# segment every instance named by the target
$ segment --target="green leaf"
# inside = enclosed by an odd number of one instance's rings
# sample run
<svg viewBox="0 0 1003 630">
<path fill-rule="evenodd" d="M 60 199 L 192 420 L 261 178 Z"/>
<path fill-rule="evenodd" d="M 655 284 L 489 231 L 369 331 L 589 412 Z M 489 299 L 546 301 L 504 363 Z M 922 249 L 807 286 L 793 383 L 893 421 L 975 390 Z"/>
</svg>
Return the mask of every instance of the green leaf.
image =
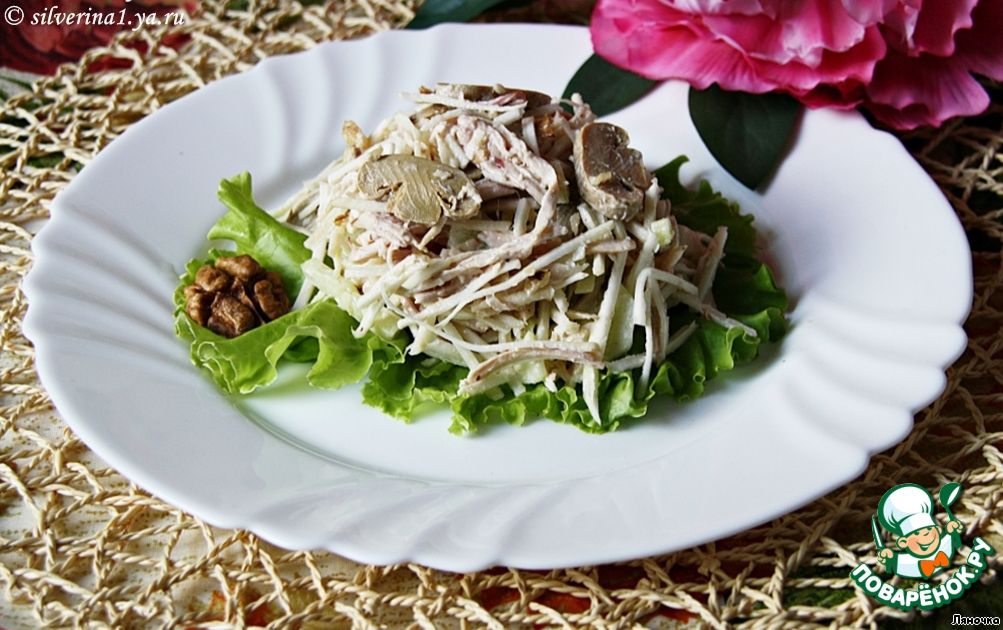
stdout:
<svg viewBox="0 0 1003 630">
<path fill-rule="evenodd" d="M 408 422 L 414 418 L 419 407 L 425 403 L 446 403 L 455 396 L 460 382 L 468 373 L 467 368 L 430 358 L 424 355 L 408 355 L 400 362 L 374 365 L 369 374 L 369 379 L 362 387 L 363 402 L 379 409 L 390 415 Z"/>
<path fill-rule="evenodd" d="M 777 93 L 755 94 L 725 91 L 715 84 L 705 90 L 689 89 L 689 113 L 699 134 L 711 153 L 724 168 L 748 188 L 754 189 L 764 182 L 775 169 L 788 145 L 802 109 L 801 104 L 791 96 Z"/>
<path fill-rule="evenodd" d="M 635 102 L 652 90 L 659 82 L 645 78 L 630 71 L 617 67 L 595 53 L 578 69 L 568 84 L 562 97 L 566 99 L 578 92 L 597 116 L 604 116 L 619 110 Z"/>
<path fill-rule="evenodd" d="M 404 29 L 415 30 L 424 29 L 445 22 L 466 22 L 503 1 L 504 0 L 425 0 L 412 21 L 406 25 Z"/>
<path fill-rule="evenodd" d="M 345 385 L 360 382 L 379 359 L 378 353 L 394 348 L 390 353 L 390 360 L 400 360 L 404 357 L 401 349 L 386 342 L 369 332 L 361 338 L 354 337 L 353 330 L 357 325 L 356 321 L 338 307 L 332 300 L 321 300 L 293 313 L 300 314 L 286 325 L 282 337 L 265 348 L 264 357 L 275 367 L 290 347 L 304 338 L 315 338 L 318 342 L 318 352 L 316 360 L 307 376 L 307 381 L 313 386 L 324 389 L 339 389 Z"/>
<path fill-rule="evenodd" d="M 712 235 L 720 226 L 728 227 L 728 237 L 724 250 L 727 260 L 727 266 L 757 269 L 760 264 L 756 258 L 758 252 L 756 231 L 753 225 L 754 216 L 741 214 L 739 205 L 714 190 L 706 180 L 702 180 L 694 191 L 682 186 L 679 180 L 679 169 L 689 159 L 685 156 L 680 156 L 653 172 L 663 189 L 662 198 L 672 201 L 672 213 L 679 223 L 699 232 Z"/>
<path fill-rule="evenodd" d="M 280 360 L 314 361 L 306 380 L 313 386 L 326 389 L 336 389 L 362 380 L 370 370 L 385 370 L 387 365 L 401 362 L 406 341 L 397 339 L 387 342 L 370 332 L 358 339 L 352 333 L 358 323 L 329 300 L 320 300 L 231 339 L 222 337 L 195 323 L 183 310 L 183 301 L 178 306 L 175 322 L 176 335 L 190 342 L 190 358 L 195 365 L 207 371 L 220 388 L 231 394 L 246 394 L 275 381 Z M 193 261 L 190 270 L 201 267 L 202 261 Z"/>
<path fill-rule="evenodd" d="M 304 280 L 300 265 L 310 258 L 310 251 L 304 244 L 306 236 L 282 223 L 260 208 L 253 200 L 250 174 L 245 172 L 228 180 L 221 181 L 218 196 L 220 200 L 229 210 L 209 231 L 208 238 L 229 240 L 235 243 L 238 253 L 252 255 L 264 268 L 278 272 L 290 296 L 295 299 Z M 213 252 L 218 255 L 225 252 Z"/>
<path fill-rule="evenodd" d="M 782 311 L 787 308 L 788 302 L 785 291 L 778 286 L 769 267 L 762 263 L 754 270 L 746 268 L 725 267 L 719 268 L 712 290 L 718 307 L 728 313 L 734 315 L 750 315 L 772 308 Z"/>
<path fill-rule="evenodd" d="M 300 264 L 309 258 L 310 252 L 304 245 L 305 235 L 281 223 L 258 206 L 253 200 L 250 174 L 245 173 L 221 182 L 218 197 L 230 210 L 209 230 L 209 238 L 233 241 L 236 251 L 210 250 L 208 260 L 191 260 L 174 294 L 176 335 L 190 342 L 190 358 L 195 365 L 206 370 L 220 388 L 231 394 L 246 394 L 275 381 L 279 361 L 313 362 L 306 380 L 315 387 L 334 389 L 362 380 L 370 370 L 384 369 L 387 364 L 402 362 L 406 341 L 400 337 L 386 342 L 370 332 L 358 339 L 353 333 L 358 323 L 331 300 L 317 301 L 231 339 L 220 336 L 199 325 L 186 314 L 184 288 L 193 283 L 199 267 L 213 263 L 220 255 L 249 254 L 265 267 L 278 272 L 291 296 L 295 296 L 304 282 Z"/>
</svg>

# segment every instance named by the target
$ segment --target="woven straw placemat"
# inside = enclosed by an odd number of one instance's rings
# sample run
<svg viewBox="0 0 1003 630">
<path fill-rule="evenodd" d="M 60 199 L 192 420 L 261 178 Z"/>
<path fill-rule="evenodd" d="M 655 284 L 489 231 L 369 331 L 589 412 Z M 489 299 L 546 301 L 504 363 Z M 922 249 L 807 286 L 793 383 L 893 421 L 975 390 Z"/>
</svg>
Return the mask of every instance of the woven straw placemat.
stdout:
<svg viewBox="0 0 1003 630">
<path fill-rule="evenodd" d="M 324 40 L 362 36 L 409 21 L 414 0 L 351 0 L 306 6 L 294 0 L 208 2 L 183 25 L 127 33 L 4 104 L 0 119 L 0 348 L 0 625 L 8 629 L 42 627 L 107 628 L 449 628 L 523 626 L 620 628 L 685 624 L 722 628 L 865 627 L 906 614 L 879 605 L 850 583 L 847 572 L 860 561 L 875 564 L 869 521 L 883 492 L 897 483 L 914 482 L 933 488 L 955 480 L 966 489 L 954 512 L 966 525 L 965 540 L 979 534 L 1002 550 L 1003 444 L 1003 268 L 1001 264 L 1003 169 L 997 151 L 1003 139 L 1003 108 L 998 86 L 990 85 L 996 104 L 983 116 L 900 136 L 952 202 L 974 245 L 975 293 L 966 354 L 949 369 L 945 394 L 917 416 L 916 427 L 902 444 L 875 456 L 863 476 L 799 511 L 734 537 L 674 554 L 605 566 L 538 572 L 499 569 L 457 576 L 413 565 L 382 567 L 360 566 L 325 552 L 288 552 L 266 544 L 248 532 L 215 529 L 141 491 L 93 455 L 63 423 L 36 377 L 31 346 L 20 333 L 26 304 L 19 285 L 32 264 L 31 239 L 47 218 L 51 200 L 93 156 L 133 123 L 159 107 L 221 77 L 246 70 L 265 57 L 307 49 Z M 547 19 L 559 4 L 516 9 L 519 18 Z"/>
</svg>

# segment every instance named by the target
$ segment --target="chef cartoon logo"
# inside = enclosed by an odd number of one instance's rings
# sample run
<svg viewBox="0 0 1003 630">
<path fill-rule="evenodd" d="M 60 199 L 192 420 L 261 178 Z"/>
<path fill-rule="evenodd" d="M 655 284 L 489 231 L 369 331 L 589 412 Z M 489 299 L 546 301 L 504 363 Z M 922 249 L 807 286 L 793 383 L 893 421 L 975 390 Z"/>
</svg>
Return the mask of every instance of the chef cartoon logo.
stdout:
<svg viewBox="0 0 1003 630">
<path fill-rule="evenodd" d="M 872 532 L 877 551 L 877 559 L 888 574 L 921 581 L 915 589 L 908 590 L 886 583 L 868 565 L 861 563 L 850 574 L 851 578 L 867 592 L 884 604 L 907 610 L 915 606 L 924 609 L 936 608 L 960 597 L 986 568 L 986 557 L 995 552 L 980 536 L 974 539 L 972 549 L 961 566 L 945 579 L 936 577 L 950 572 L 955 554 L 963 547 L 960 535 L 964 525 L 952 515 L 951 508 L 961 494 L 961 484 L 949 483 L 940 489 L 938 498 L 949 520 L 943 526 L 934 518 L 935 506 L 933 496 L 924 487 L 914 484 L 900 484 L 886 492 L 879 503 L 877 515 L 872 517 Z M 886 543 L 881 528 L 890 534 L 890 542 Z M 926 582 L 932 579 L 940 584 L 934 587 Z"/>
<path fill-rule="evenodd" d="M 936 574 L 950 567 L 955 551 L 960 547 L 960 532 L 963 528 L 962 524 L 952 516 L 950 507 L 960 494 L 961 484 L 950 484 L 944 487 L 942 503 L 950 520 L 943 527 L 933 519 L 934 508 L 933 497 L 925 488 L 914 484 L 902 484 L 886 492 L 879 504 L 877 517 L 884 529 L 893 535 L 893 547 L 885 547 L 872 517 L 872 525 L 875 543 L 878 547 L 878 558 L 889 572 L 902 577 L 927 580 Z"/>
</svg>

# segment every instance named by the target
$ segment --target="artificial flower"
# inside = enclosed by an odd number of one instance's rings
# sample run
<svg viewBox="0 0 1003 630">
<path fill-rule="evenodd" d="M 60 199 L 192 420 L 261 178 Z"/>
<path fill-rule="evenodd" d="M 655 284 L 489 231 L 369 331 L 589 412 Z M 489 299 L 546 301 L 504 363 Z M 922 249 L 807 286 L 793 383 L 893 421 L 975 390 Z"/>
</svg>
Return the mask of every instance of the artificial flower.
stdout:
<svg viewBox="0 0 1003 630">
<path fill-rule="evenodd" d="M 1003 48 L 997 35 L 1003 28 L 1003 0 L 599 0 L 592 17 L 591 30 L 595 51 L 613 63 L 652 79 L 683 79 L 702 90 L 715 82 L 727 90 L 760 93 L 775 91 L 790 93 L 812 107 L 832 106 L 845 109 L 861 105 L 884 122 L 897 128 L 936 125 L 953 116 L 978 114 L 988 106 L 989 98 L 972 73 L 1003 80 Z"/>
</svg>

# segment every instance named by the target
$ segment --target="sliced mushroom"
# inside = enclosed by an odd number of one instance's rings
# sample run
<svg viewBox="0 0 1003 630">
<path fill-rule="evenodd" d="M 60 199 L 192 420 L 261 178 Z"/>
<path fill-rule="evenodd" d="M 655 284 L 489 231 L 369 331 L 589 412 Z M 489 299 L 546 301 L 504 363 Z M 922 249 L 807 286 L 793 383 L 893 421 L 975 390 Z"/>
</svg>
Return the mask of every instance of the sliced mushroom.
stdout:
<svg viewBox="0 0 1003 630">
<path fill-rule="evenodd" d="M 499 85 L 491 86 L 460 84 L 440 83 L 435 86 L 434 94 L 474 102 L 488 101 L 507 94 L 513 95 L 513 100 L 525 99 L 528 110 L 548 105 L 554 101 L 550 96 L 536 91 L 510 88 Z"/>
<path fill-rule="evenodd" d="M 388 196 L 387 209 L 400 220 L 426 225 L 434 225 L 443 213 L 450 218 L 470 218 L 476 214 L 481 204 L 481 199 L 474 184 L 463 171 L 435 161 L 408 155 L 391 155 L 366 164 L 360 169 L 358 186 L 363 193 L 373 199 L 378 199 Z"/>
<path fill-rule="evenodd" d="M 643 164 L 640 152 L 628 146 L 630 136 L 622 129 L 609 123 L 596 122 L 585 125 L 576 136 L 574 144 L 574 161 L 579 190 L 583 198 L 596 210 L 609 218 L 627 220 L 636 214 L 643 206 L 644 196 L 649 184 L 648 176 Z"/>
<path fill-rule="evenodd" d="M 497 92 L 493 86 L 473 85 L 463 84 L 440 83 L 435 86 L 434 93 L 443 96 L 470 101 L 485 101 L 495 97 L 505 92 Z"/>
</svg>

